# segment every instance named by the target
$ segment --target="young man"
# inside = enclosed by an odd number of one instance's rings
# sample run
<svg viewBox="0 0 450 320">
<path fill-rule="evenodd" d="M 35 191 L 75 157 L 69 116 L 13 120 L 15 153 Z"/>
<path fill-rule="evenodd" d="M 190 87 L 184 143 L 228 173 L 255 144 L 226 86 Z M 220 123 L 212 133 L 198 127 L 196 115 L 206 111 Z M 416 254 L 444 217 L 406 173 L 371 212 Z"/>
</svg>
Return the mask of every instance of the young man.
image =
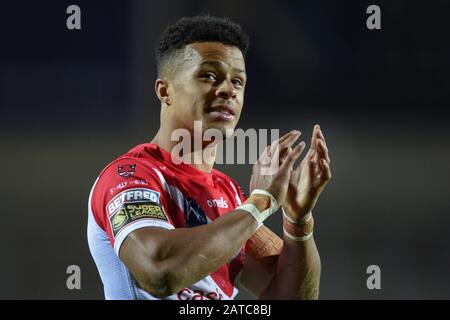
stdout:
<svg viewBox="0 0 450 320">
<path fill-rule="evenodd" d="M 293 167 L 305 147 L 304 141 L 293 147 L 301 133 L 297 131 L 290 132 L 268 147 L 254 166 L 250 184 L 250 195 L 247 200 L 238 185 L 229 177 L 218 171 L 207 161 L 191 164 L 186 161 L 177 164 L 172 154 L 178 141 L 172 141 L 171 136 L 175 129 L 185 129 L 194 136 L 194 121 L 201 121 L 203 134 L 207 129 L 217 129 L 225 137 L 236 127 L 243 105 L 246 77 L 244 57 L 248 47 L 248 41 L 240 26 L 227 19 L 204 16 L 180 19 L 167 28 L 162 36 L 157 52 L 158 79 L 155 84 L 155 91 L 161 103 L 161 123 L 159 131 L 151 142 L 137 146 L 108 165 L 102 172 L 93 186 L 89 199 L 88 241 L 91 252 L 100 273 L 107 299 L 233 299 L 237 293 L 236 286 L 240 284 L 258 297 L 265 299 L 317 299 L 320 279 L 320 258 L 312 236 L 313 222 L 311 211 L 326 183 L 331 177 L 328 152 L 323 134 L 318 126 L 314 127 L 310 150 L 297 168 Z M 284 232 L 282 240 L 263 225 L 263 220 L 282 206 Z M 261 174 L 262 165 L 280 154 L 279 165 L 272 175 Z M 183 155 L 183 159 L 203 159 L 202 154 L 209 144 L 204 142 L 201 147 Z"/>
</svg>

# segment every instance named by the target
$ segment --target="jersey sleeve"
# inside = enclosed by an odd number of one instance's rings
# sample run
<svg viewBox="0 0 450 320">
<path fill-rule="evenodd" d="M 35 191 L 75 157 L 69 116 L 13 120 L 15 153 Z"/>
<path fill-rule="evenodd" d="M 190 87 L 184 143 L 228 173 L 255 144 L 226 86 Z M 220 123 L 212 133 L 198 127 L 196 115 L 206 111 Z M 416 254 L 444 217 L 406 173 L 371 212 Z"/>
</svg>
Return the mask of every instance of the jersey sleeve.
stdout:
<svg viewBox="0 0 450 320">
<path fill-rule="evenodd" d="M 247 197 L 242 189 L 239 184 L 236 183 L 233 179 L 229 178 L 230 179 L 229 181 L 232 188 L 234 192 L 237 206 L 235 207 L 239 206 L 244 203 L 247 199 Z M 234 259 L 234 265 L 233 270 L 241 270 L 244 264 L 245 260 L 245 254 L 247 246 L 247 244 L 245 243 Z"/>
<path fill-rule="evenodd" d="M 247 199 L 247 198 L 241 187 L 235 181 L 230 178 L 230 181 L 229 181 L 233 189 L 237 203 L 238 206 L 245 202 Z"/>
<path fill-rule="evenodd" d="M 158 227 L 166 229 L 174 229 L 173 222 L 169 215 L 168 204 L 168 200 L 162 183 L 152 167 L 135 158 L 126 158 L 117 160 L 109 165 L 100 175 L 92 191 L 91 202 L 91 210 L 97 224 L 106 232 L 111 243 L 118 256 L 121 244 L 130 233 L 138 229 L 146 227 Z"/>
</svg>

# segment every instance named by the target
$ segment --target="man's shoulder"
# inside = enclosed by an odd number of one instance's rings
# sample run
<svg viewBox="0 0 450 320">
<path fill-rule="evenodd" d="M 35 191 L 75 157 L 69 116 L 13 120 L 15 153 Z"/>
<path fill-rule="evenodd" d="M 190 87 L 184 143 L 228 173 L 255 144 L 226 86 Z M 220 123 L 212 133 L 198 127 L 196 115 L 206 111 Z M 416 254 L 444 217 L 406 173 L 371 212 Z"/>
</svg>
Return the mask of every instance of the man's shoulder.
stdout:
<svg viewBox="0 0 450 320">
<path fill-rule="evenodd" d="M 158 159 L 152 154 L 152 150 L 147 150 L 147 144 L 141 144 L 134 147 L 127 152 L 121 155 L 106 165 L 99 174 L 94 188 L 102 194 L 107 191 L 113 195 L 118 191 L 122 189 L 126 189 L 132 187 L 141 187 L 158 184 L 159 186 L 159 178 L 153 169 L 158 167 Z"/>
<path fill-rule="evenodd" d="M 100 172 L 92 190 L 93 199 L 100 200 L 106 202 L 113 198 L 130 189 L 141 191 L 148 190 L 159 193 L 163 190 L 162 184 L 157 174 L 153 169 L 158 167 L 157 157 L 153 157 L 151 153 L 146 149 L 146 144 L 141 144 L 131 149 L 127 152 L 118 157 L 104 167 L 104 169 Z"/>
<path fill-rule="evenodd" d="M 126 177 L 131 175 L 131 172 L 136 169 L 136 163 L 144 163 L 148 165 L 151 165 L 154 159 L 153 158 L 151 152 L 148 152 L 148 144 L 140 144 L 130 149 L 130 150 L 125 153 L 117 157 L 112 161 L 106 165 L 100 173 L 99 177 L 103 176 L 105 173 L 115 169 L 117 165 L 117 172 L 119 176 Z"/>
</svg>

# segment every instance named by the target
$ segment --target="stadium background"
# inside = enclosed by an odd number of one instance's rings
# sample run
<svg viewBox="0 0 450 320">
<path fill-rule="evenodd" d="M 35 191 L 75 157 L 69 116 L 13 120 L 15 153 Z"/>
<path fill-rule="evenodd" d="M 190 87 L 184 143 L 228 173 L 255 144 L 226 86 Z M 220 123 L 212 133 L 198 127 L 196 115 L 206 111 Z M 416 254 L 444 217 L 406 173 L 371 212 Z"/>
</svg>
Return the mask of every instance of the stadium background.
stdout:
<svg viewBox="0 0 450 320">
<path fill-rule="evenodd" d="M 297 127 L 309 138 L 313 123 L 320 123 L 330 147 L 334 177 L 316 207 L 316 239 L 322 259 L 321 299 L 413 299 L 450 298 L 450 254 L 450 202 L 448 182 L 450 175 L 450 147 L 448 122 L 450 45 L 447 18 L 450 7 L 449 1 L 295 1 L 171 1 L 63 1 L 22 1 L 2 3 L 0 22 L 0 145 L 1 155 L 0 188 L 3 221 L 1 225 L 2 259 L 0 266 L 0 299 L 103 299 L 101 282 L 89 253 L 86 240 L 87 196 L 96 176 L 107 163 L 133 146 L 149 140 L 156 132 L 159 121 L 159 105 L 153 90 L 155 75 L 153 47 L 166 24 L 182 16 L 203 13 L 233 17 L 251 37 L 251 46 L 247 61 L 249 80 L 240 128 L 280 128 L 283 133 Z M 365 27 L 366 7 L 377 3 L 382 9 L 382 30 L 370 31 Z M 66 27 L 66 8 L 71 4 L 80 5 L 82 12 L 82 31 L 69 31 Z M 366 288 L 366 268 L 373 264 L 380 265 L 382 274 L 382 289 L 371 291 Z M 82 290 L 66 289 L 66 267 L 72 264 L 81 266 Z M 247 189 L 251 166 L 219 166 Z M 270 218 L 269 224 L 279 233 L 280 216 Z M 244 291 L 239 298 L 250 298 Z"/>
</svg>

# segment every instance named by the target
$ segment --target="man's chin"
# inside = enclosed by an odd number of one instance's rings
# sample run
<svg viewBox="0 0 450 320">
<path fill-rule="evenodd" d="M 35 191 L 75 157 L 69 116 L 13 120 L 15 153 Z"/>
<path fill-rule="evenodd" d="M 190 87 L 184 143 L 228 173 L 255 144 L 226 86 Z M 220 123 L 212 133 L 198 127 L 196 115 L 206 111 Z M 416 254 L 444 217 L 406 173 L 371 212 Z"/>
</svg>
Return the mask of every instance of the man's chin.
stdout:
<svg viewBox="0 0 450 320">
<path fill-rule="evenodd" d="M 233 121 L 234 122 L 212 121 L 208 121 L 207 122 L 205 118 L 203 121 L 194 121 L 193 131 L 194 135 L 201 136 L 204 141 L 213 141 L 220 142 L 232 136 L 234 132 L 237 123 Z"/>
<path fill-rule="evenodd" d="M 203 130 L 205 136 L 206 135 L 207 138 L 208 136 L 212 135 L 217 138 L 217 139 L 220 137 L 216 137 L 216 136 L 220 136 L 221 141 L 222 140 L 226 139 L 232 136 L 236 127 L 233 125 L 215 124 L 212 124 Z"/>
</svg>

